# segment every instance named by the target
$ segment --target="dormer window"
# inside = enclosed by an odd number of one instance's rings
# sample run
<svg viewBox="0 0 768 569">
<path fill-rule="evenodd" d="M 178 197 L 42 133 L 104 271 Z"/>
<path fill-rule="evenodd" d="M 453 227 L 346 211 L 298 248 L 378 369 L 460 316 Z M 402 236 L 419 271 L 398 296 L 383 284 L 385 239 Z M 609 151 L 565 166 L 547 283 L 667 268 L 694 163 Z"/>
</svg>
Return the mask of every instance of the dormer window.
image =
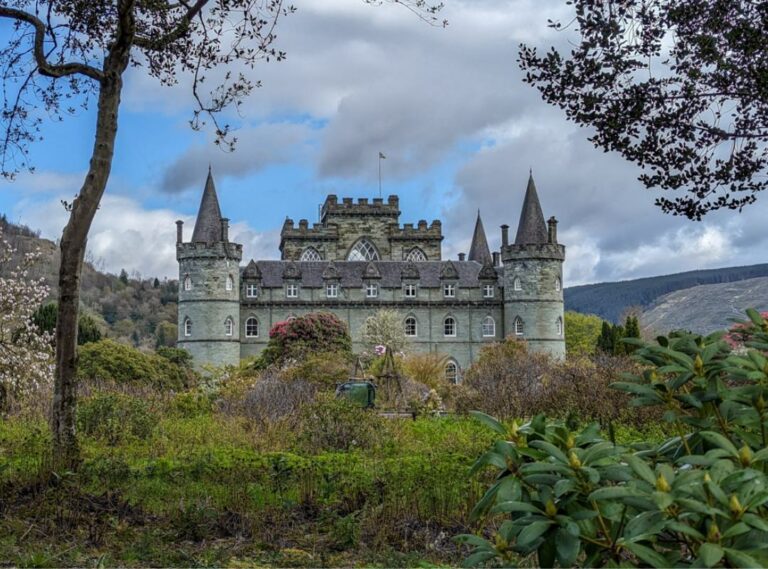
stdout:
<svg viewBox="0 0 768 569">
<path fill-rule="evenodd" d="M 417 294 L 417 285 L 408 283 L 403 286 L 404 298 L 416 298 Z"/>
<path fill-rule="evenodd" d="M 487 284 L 483 286 L 483 298 L 489 299 L 490 298 L 494 298 L 495 294 L 495 287 L 496 286 Z"/>
<path fill-rule="evenodd" d="M 291 283 L 291 284 L 286 285 L 286 297 L 289 298 L 298 298 L 299 290 L 299 286 L 300 285 Z"/>
<path fill-rule="evenodd" d="M 456 294 L 456 285 L 454 284 L 444 284 L 443 287 L 443 292 L 444 298 L 455 298 Z"/>
<path fill-rule="evenodd" d="M 377 261 L 381 259 L 378 252 L 374 245 L 367 239 L 364 238 L 357 241 L 350 251 L 347 258 L 348 261 Z"/>
<path fill-rule="evenodd" d="M 258 286 L 255 284 L 247 284 L 246 287 L 246 297 L 249 298 L 257 298 L 258 296 Z"/>
<path fill-rule="evenodd" d="M 366 298 L 374 298 L 378 297 L 379 291 L 378 284 L 374 283 L 369 283 L 365 285 L 365 294 Z"/>
<path fill-rule="evenodd" d="M 326 298 L 338 298 L 339 286 L 337 283 L 330 283 L 326 285 Z"/>
</svg>

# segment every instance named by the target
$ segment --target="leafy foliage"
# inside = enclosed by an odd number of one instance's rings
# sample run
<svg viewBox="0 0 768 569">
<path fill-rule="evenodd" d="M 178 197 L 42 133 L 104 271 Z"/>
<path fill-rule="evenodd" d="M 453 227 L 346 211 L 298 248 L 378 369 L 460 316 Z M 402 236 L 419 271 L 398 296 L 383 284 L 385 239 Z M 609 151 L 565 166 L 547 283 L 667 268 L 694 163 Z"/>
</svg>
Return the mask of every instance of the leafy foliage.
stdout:
<svg viewBox="0 0 768 569">
<path fill-rule="evenodd" d="M 39 331 L 47 333 L 52 336 L 55 332 L 57 315 L 57 305 L 54 301 L 40 306 L 33 316 L 33 320 Z M 78 320 L 78 345 L 83 345 L 92 342 L 98 342 L 102 337 L 102 332 L 100 326 L 93 317 L 87 314 L 81 314 Z"/>
<path fill-rule="evenodd" d="M 151 415 L 147 403 L 138 398 L 116 393 L 108 394 L 99 394 L 85 400 L 79 405 L 77 413 L 77 423 L 79 431 L 87 435 L 103 439 L 106 443 L 113 446 L 133 437 L 146 440 L 154 430 L 155 420 Z"/>
<path fill-rule="evenodd" d="M 269 332 L 269 342 L 262 355 L 262 359 L 267 363 L 284 362 L 288 360 L 299 358 L 311 353 L 322 352 L 338 352 L 344 354 L 351 354 L 351 340 L 346 324 L 332 313 L 310 313 L 294 319 L 276 323 Z"/>
<path fill-rule="evenodd" d="M 614 387 L 634 395 L 633 405 L 661 407 L 673 437 L 659 445 L 643 444 L 631 449 L 600 438 L 597 424 L 576 433 L 562 423 L 538 416 L 525 425 L 507 427 L 479 412 L 477 418 L 504 437 L 475 463 L 475 472 L 489 465 L 498 471 L 498 479 L 476 506 L 474 515 L 499 514 L 506 516 L 493 543 L 472 534 L 458 538 L 475 548 L 466 565 L 477 565 L 496 558 L 509 565 L 535 553 L 540 566 L 603 565 L 639 566 L 756 567 L 768 564 L 768 440 L 767 436 L 768 362 L 763 352 L 768 350 L 768 322 L 755 311 L 750 311 L 748 351 L 744 356 L 733 355 L 720 333 L 704 337 L 687 334 L 659 338 L 655 345 L 635 340 L 637 358 L 650 367 L 640 373 L 629 374 Z"/>
<path fill-rule="evenodd" d="M 586 356 L 594 354 L 596 348 L 597 340 L 600 335 L 603 321 L 600 317 L 590 314 L 582 314 L 571 311 L 566 311 L 564 315 L 564 324 L 566 348 L 567 355 L 570 357 L 577 356 Z"/>
<path fill-rule="evenodd" d="M 618 152 L 626 159 L 646 169 L 639 178 L 648 187 L 671 191 L 685 190 L 686 195 L 674 198 L 658 197 L 656 202 L 665 212 L 700 220 L 707 212 L 722 208 L 739 209 L 756 201 L 756 194 L 768 187 L 765 175 L 768 165 L 767 133 L 768 105 L 764 94 L 768 89 L 768 39 L 764 33 L 768 20 L 765 3 L 746 0 L 627 0 L 619 3 L 575 0 L 575 26 L 581 38 L 566 57 L 553 48 L 541 57 L 536 49 L 522 44 L 519 63 L 526 73 L 525 81 L 537 87 L 546 101 L 563 109 L 569 119 L 594 131 L 589 140 L 604 150 Z M 561 30 L 559 22 L 550 25 Z"/>
</svg>

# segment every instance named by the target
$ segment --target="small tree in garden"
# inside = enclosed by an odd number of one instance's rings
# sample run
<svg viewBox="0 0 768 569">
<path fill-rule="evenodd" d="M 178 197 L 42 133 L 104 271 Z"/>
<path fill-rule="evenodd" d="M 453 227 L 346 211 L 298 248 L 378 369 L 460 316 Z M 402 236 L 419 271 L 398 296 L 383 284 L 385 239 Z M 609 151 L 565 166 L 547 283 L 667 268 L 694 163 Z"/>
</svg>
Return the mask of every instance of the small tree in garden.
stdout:
<svg viewBox="0 0 768 569">
<path fill-rule="evenodd" d="M 393 352 L 398 353 L 405 351 L 408 343 L 404 329 L 403 318 L 397 311 L 383 309 L 385 310 L 379 310 L 373 315 L 367 318 L 364 327 L 363 336 L 363 340 L 367 347 L 373 350 L 377 346 L 385 346 Z"/>
<path fill-rule="evenodd" d="M 39 258 L 39 252 L 32 252 L 25 255 L 17 267 L 10 266 L 15 253 L 14 248 L 4 239 L 0 228 L 0 274 L 8 275 L 0 278 L 0 411 L 6 409 L 11 399 L 19 399 L 32 392 L 49 388 L 53 378 L 53 351 L 50 334 L 40 333 L 32 317 L 49 292 L 42 279 L 36 280 L 30 278 L 29 269 Z"/>
<path fill-rule="evenodd" d="M 266 363 L 280 363 L 310 354 L 321 352 L 334 352 L 348 356 L 351 352 L 351 339 L 346 324 L 333 314 L 329 313 L 311 313 L 291 320 L 276 323 L 270 330 L 268 346 L 263 352 L 262 357 Z"/>
<path fill-rule="evenodd" d="M 659 338 L 654 345 L 632 340 L 638 348 L 634 356 L 647 367 L 614 386 L 634 395 L 633 405 L 660 407 L 672 437 L 660 445 L 621 446 L 602 438 L 597 424 L 575 433 L 564 424 L 538 416 L 525 425 L 505 426 L 487 415 L 476 413 L 477 418 L 503 436 L 474 466 L 474 471 L 490 466 L 498 472 L 497 480 L 473 510 L 475 519 L 494 513 L 504 517 L 493 542 L 472 534 L 457 538 L 475 549 L 464 565 L 473 566 L 491 561 L 512 565 L 533 554 L 539 566 L 710 567 L 768 567 L 768 339 L 768 320 L 750 309 L 750 320 L 742 325 L 746 351 L 735 356 L 720 332 L 706 337 L 687 334 Z"/>
</svg>

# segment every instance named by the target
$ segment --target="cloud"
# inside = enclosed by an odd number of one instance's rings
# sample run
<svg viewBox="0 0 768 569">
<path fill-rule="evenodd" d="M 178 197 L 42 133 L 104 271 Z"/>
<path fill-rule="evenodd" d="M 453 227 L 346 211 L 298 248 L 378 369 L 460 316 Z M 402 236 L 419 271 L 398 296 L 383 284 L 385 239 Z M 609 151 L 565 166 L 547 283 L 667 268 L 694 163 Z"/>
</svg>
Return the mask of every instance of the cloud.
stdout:
<svg viewBox="0 0 768 569">
<path fill-rule="evenodd" d="M 159 190 L 168 193 L 179 193 L 191 187 L 197 187 L 204 178 L 205 169 L 210 165 L 218 176 L 229 176 L 240 178 L 259 171 L 268 166 L 276 164 L 300 160 L 309 150 L 307 145 L 312 135 L 312 129 L 305 124 L 283 123 L 273 123 L 240 130 L 232 133 L 238 138 L 236 152 L 224 152 L 211 143 L 193 145 L 176 158 L 165 170 Z"/>
</svg>

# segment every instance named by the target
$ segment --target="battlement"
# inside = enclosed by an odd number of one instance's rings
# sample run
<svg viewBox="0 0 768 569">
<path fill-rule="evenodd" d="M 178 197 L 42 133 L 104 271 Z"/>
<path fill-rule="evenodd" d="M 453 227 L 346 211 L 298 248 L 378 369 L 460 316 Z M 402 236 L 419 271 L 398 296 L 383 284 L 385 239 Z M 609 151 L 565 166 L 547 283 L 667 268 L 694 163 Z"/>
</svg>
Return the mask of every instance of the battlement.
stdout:
<svg viewBox="0 0 768 569">
<path fill-rule="evenodd" d="M 564 261 L 565 257 L 565 246 L 560 244 L 551 243 L 545 244 L 527 244 L 519 245 L 515 244 L 502 246 L 501 253 L 502 258 L 505 263 L 516 260 L 535 259 L 542 259 Z"/>
<path fill-rule="evenodd" d="M 434 220 L 429 225 L 426 220 L 419 220 L 418 224 L 414 227 L 413 223 L 405 223 L 400 227 L 392 228 L 389 235 L 390 239 L 399 240 L 410 240 L 414 239 L 425 240 L 436 240 L 440 241 L 443 239 L 442 230 L 442 225 L 440 220 Z"/>
<path fill-rule="evenodd" d="M 293 219 L 287 218 L 284 222 L 281 232 L 281 239 L 305 239 L 309 238 L 330 239 L 334 239 L 338 238 L 338 229 L 335 225 L 327 226 L 321 223 L 313 223 L 311 228 L 307 219 L 300 219 L 297 227 Z"/>
<path fill-rule="evenodd" d="M 178 262 L 186 259 L 219 258 L 224 258 L 238 261 L 242 260 L 243 245 L 235 243 L 218 241 L 213 243 L 197 242 L 177 243 L 176 250 L 176 255 Z"/>
<path fill-rule="evenodd" d="M 321 209 L 321 222 L 325 223 L 334 217 L 361 216 L 385 216 L 394 217 L 396 221 L 400 214 L 399 205 L 399 198 L 395 195 L 389 195 L 385 203 L 384 198 L 374 198 L 370 200 L 367 198 L 359 198 L 355 201 L 350 197 L 346 197 L 342 198 L 340 203 L 338 196 L 333 194 L 328 195 Z"/>
</svg>

